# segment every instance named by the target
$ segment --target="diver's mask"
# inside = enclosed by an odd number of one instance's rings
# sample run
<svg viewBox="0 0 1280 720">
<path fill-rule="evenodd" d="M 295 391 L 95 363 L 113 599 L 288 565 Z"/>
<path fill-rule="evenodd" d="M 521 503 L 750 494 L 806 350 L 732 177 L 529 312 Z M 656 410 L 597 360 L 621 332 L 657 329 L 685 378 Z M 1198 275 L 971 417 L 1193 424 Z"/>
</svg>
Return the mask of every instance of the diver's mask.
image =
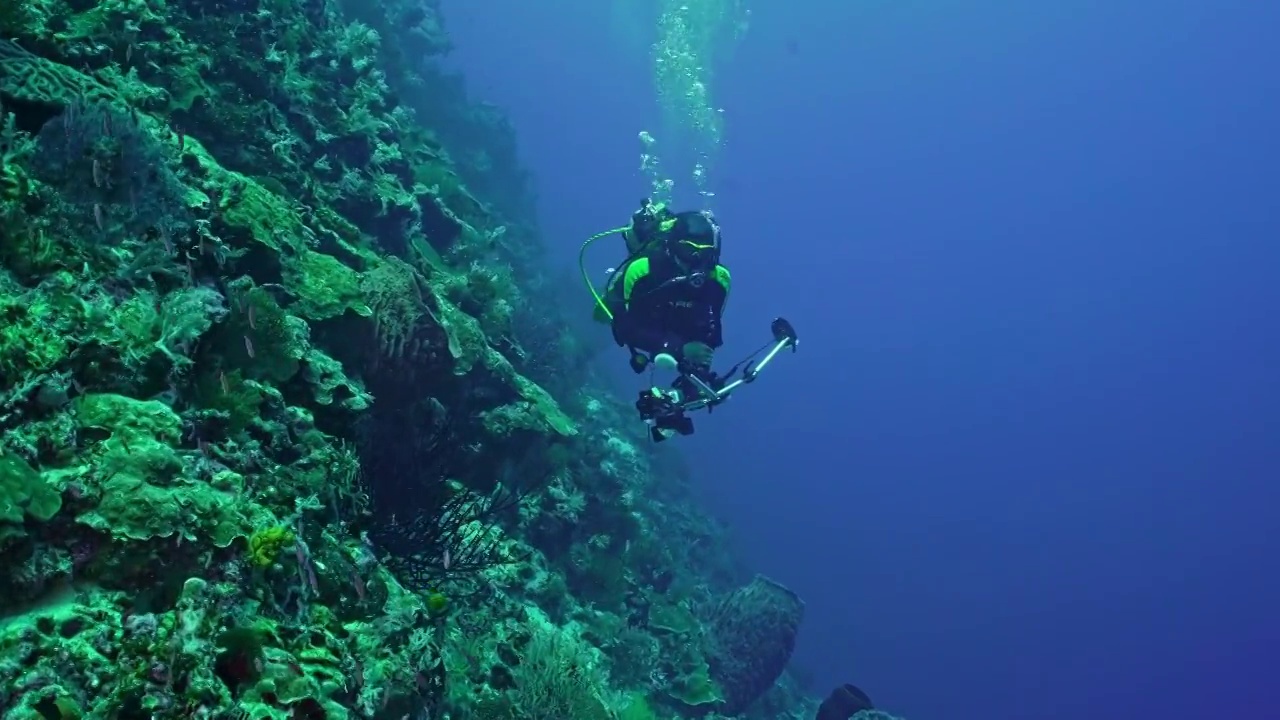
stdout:
<svg viewBox="0 0 1280 720">
<path fill-rule="evenodd" d="M 699 275 L 704 278 L 713 271 L 718 261 L 721 244 L 720 228 L 713 215 L 708 211 L 682 214 L 678 220 L 674 239 L 669 246 L 669 255 L 682 272 L 690 276 Z"/>
</svg>

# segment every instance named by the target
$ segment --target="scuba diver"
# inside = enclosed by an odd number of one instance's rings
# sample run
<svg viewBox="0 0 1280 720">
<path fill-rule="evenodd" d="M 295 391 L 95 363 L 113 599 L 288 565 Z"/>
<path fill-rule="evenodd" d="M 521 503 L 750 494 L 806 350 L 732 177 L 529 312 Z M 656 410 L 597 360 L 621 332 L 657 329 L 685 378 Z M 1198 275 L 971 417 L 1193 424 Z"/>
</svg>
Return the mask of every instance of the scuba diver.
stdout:
<svg viewBox="0 0 1280 720">
<path fill-rule="evenodd" d="M 636 406 L 643 420 L 651 427 L 651 438 L 658 443 L 673 434 L 691 435 L 694 427 L 685 412 L 716 406 L 740 385 L 753 381 L 761 368 L 785 347 L 796 348 L 796 335 L 788 322 L 778 317 L 773 324 L 774 341 L 721 375 L 711 370 L 715 350 L 722 345 L 722 318 L 732 282 L 728 269 L 720 262 L 722 229 L 710 211 L 673 212 L 664 205 L 646 199 L 632 216 L 630 224 L 592 236 L 583 244 L 579 259 L 584 278 L 596 301 L 594 317 L 610 324 L 615 343 L 629 350 L 631 369 L 637 373 L 660 368 L 679 372 L 669 391 L 654 386 L 640 393 Z M 621 233 L 629 255 L 613 272 L 602 296 L 592 282 L 584 261 L 585 250 L 597 239 Z M 755 356 L 772 345 L 773 349 L 754 369 L 750 365 Z M 743 377 L 731 383 L 733 375 L 741 369 Z"/>
<path fill-rule="evenodd" d="M 652 362 L 660 368 L 700 374 L 710 383 L 716 382 L 710 370 L 714 350 L 722 344 L 721 318 L 731 285 L 730 273 L 720 262 L 720 228 L 709 211 L 673 214 L 664 206 L 645 201 L 632 218 L 632 223 L 622 232 L 629 256 L 613 273 L 605 293 L 606 305 L 596 305 L 595 319 L 610 322 L 616 344 L 629 348 L 631 368 L 639 374 Z"/>
</svg>

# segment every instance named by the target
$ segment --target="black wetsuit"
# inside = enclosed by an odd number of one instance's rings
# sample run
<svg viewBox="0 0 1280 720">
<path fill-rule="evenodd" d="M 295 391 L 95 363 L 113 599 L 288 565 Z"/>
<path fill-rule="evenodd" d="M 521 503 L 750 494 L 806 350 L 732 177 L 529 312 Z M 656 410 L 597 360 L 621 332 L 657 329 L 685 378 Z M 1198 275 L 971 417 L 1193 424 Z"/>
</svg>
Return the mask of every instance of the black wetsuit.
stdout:
<svg viewBox="0 0 1280 720">
<path fill-rule="evenodd" d="M 627 293 L 624 280 L 624 301 L 613 323 L 613 335 L 618 344 L 652 355 L 667 353 L 682 361 L 682 347 L 687 343 L 704 343 L 714 349 L 722 345 L 722 313 L 728 296 L 727 271 L 717 266 L 718 272 L 709 274 L 696 283 L 686 280 L 672 280 L 683 275 L 673 262 L 660 254 L 650 259 L 638 258 L 647 266 L 643 272 L 634 272 L 631 267 L 624 269 L 635 278 Z"/>
</svg>

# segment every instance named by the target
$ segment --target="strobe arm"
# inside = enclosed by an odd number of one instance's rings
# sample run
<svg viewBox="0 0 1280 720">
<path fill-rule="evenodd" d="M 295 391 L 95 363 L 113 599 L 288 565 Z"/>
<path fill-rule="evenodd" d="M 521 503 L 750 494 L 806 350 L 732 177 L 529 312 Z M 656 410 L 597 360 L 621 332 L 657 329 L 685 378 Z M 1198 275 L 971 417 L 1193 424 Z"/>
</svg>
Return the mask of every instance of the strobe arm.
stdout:
<svg viewBox="0 0 1280 720">
<path fill-rule="evenodd" d="M 722 402 L 738 389 L 755 381 L 763 370 L 785 349 L 790 348 L 794 353 L 798 347 L 798 338 L 793 326 L 786 319 L 778 317 L 771 324 L 773 342 L 755 353 L 740 364 L 746 363 L 740 377 L 717 390 L 696 375 L 685 375 L 699 391 L 699 397 L 686 402 L 682 408 L 687 411 L 716 405 Z M 768 351 L 757 363 L 752 364 L 752 358 L 767 347 Z M 736 366 L 728 374 L 732 375 L 736 370 Z"/>
</svg>

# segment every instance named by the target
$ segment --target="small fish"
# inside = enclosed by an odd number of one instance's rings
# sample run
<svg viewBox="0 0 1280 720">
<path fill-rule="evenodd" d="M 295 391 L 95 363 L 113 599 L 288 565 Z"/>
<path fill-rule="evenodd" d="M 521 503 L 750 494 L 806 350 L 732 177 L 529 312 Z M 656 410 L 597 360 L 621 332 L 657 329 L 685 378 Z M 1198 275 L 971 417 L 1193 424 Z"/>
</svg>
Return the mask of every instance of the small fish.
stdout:
<svg viewBox="0 0 1280 720">
<path fill-rule="evenodd" d="M 92 163 L 92 176 L 95 187 L 102 187 L 102 178 L 101 165 L 99 160 L 95 158 Z"/>
<path fill-rule="evenodd" d="M 104 228 L 104 212 L 101 203 L 95 203 L 93 207 L 93 211 L 95 222 L 98 228 L 101 232 Z"/>
<path fill-rule="evenodd" d="M 229 393 L 229 382 L 226 376 L 225 372 L 220 372 L 219 375 L 220 382 L 223 393 Z"/>
<path fill-rule="evenodd" d="M 445 548 L 443 552 L 442 559 L 442 565 L 444 570 L 449 570 L 451 563 L 451 557 L 449 549 Z"/>
<path fill-rule="evenodd" d="M 248 355 L 251 359 L 255 357 L 254 347 L 250 338 L 247 334 L 244 337 L 244 343 L 246 351 Z"/>
<path fill-rule="evenodd" d="M 359 602 L 363 603 L 365 599 L 366 589 L 364 581 L 359 574 L 357 570 L 354 569 L 351 571 L 353 583 L 357 596 Z"/>
<path fill-rule="evenodd" d="M 249 304 L 247 311 L 247 318 L 250 329 L 256 329 L 255 311 L 255 307 L 253 304 Z"/>
<path fill-rule="evenodd" d="M 128 63 L 131 61 L 134 47 L 132 43 L 130 43 L 126 46 L 125 57 L 125 62 Z"/>
</svg>

